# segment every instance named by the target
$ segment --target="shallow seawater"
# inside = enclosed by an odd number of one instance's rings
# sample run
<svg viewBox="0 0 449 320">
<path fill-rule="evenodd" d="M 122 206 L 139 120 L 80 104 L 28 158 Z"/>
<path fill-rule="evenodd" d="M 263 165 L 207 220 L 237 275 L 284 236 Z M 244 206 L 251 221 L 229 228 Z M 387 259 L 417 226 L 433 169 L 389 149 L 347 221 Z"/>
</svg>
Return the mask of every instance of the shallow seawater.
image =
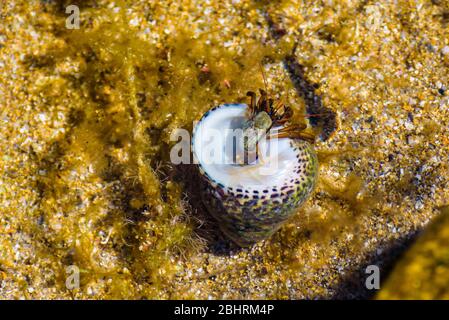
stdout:
<svg viewBox="0 0 449 320">
<path fill-rule="evenodd" d="M 181 298 L 277 298 L 281 299 L 370 297 L 375 293 L 364 287 L 365 267 L 371 264 L 379 265 L 384 280 L 397 257 L 448 201 L 448 96 L 449 36 L 447 32 L 446 9 L 436 2 L 368 4 L 364 1 L 337 1 L 318 3 L 311 1 L 234 1 L 227 3 L 182 0 L 151 3 L 144 1 L 85 1 L 80 7 L 80 29 L 67 29 L 66 1 L 10 1 L 1 7 L 0 42 L 0 151 L 0 277 L 2 298 Z M 246 92 L 265 88 L 264 74 L 269 94 L 293 107 L 296 122 L 307 122 L 307 112 L 325 110 L 311 106 L 316 99 L 337 118 L 337 124 L 315 119 L 314 131 L 334 132 L 315 144 L 320 164 L 319 184 L 310 199 L 282 229 L 269 239 L 247 249 L 239 249 L 222 235 L 201 204 L 189 165 L 171 164 L 172 132 L 181 127 L 191 132 L 195 122 L 209 109 L 223 103 L 248 103 Z M 68 289 L 66 283 L 68 266 L 76 266 L 80 272 L 80 288 Z M 302 77 L 298 83 L 283 65 L 288 57 L 297 63 Z M 444 256 L 448 249 L 438 243 L 435 248 Z"/>
</svg>

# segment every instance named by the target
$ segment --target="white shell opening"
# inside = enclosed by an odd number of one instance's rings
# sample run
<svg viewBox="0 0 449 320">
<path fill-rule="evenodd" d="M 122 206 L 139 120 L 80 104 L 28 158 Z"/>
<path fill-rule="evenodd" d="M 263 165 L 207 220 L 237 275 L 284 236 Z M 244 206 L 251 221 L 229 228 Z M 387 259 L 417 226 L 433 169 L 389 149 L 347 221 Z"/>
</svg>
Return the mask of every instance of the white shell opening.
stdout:
<svg viewBox="0 0 449 320">
<path fill-rule="evenodd" d="M 206 114 L 197 124 L 194 130 L 192 143 L 194 158 L 211 179 L 227 187 L 260 190 L 276 187 L 287 184 L 295 175 L 295 168 L 298 162 L 296 157 L 298 153 L 292 148 L 291 139 L 286 138 L 280 139 L 262 139 L 259 143 L 260 150 L 258 159 L 254 164 L 244 165 L 236 164 L 236 140 L 240 138 L 241 126 L 247 118 L 248 106 L 244 104 L 223 104 Z"/>
</svg>

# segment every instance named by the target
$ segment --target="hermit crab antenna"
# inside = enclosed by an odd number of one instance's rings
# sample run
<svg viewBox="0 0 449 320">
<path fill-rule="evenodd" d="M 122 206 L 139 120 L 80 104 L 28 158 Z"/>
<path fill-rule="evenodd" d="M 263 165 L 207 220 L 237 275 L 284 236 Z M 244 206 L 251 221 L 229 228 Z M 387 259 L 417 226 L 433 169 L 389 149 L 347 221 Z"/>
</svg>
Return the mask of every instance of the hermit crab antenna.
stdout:
<svg viewBox="0 0 449 320">
<path fill-rule="evenodd" d="M 263 79 L 266 92 L 268 92 L 268 87 L 266 78 L 263 68 L 262 64 L 259 61 L 259 67 L 261 71 Z"/>
</svg>

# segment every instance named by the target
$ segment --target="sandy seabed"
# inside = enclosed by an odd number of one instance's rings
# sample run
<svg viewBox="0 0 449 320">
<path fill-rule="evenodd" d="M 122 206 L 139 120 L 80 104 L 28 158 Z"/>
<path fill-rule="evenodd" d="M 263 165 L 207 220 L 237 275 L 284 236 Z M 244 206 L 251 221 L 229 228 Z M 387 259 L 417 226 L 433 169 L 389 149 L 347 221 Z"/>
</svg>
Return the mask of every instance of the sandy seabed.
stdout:
<svg viewBox="0 0 449 320">
<path fill-rule="evenodd" d="M 449 249 L 447 209 L 442 208 L 448 203 L 449 111 L 448 71 L 449 63 L 449 3 L 443 0 L 425 1 L 226 1 L 84 1 L 80 5 L 80 29 L 66 28 L 68 1 L 11 1 L 1 4 L 0 8 L 0 298 L 50 299 L 59 298 L 96 299 L 120 298 L 237 299 L 368 298 L 376 293 L 365 288 L 366 266 L 374 264 L 380 267 L 382 280 L 379 298 L 449 298 Z M 265 87 L 260 65 L 267 77 L 267 89 L 274 98 L 284 98 L 294 109 L 298 121 L 302 121 L 310 100 L 298 91 L 281 62 L 291 54 L 324 107 L 336 114 L 338 129 L 326 140 L 315 143 L 320 163 L 320 178 L 315 192 L 292 220 L 271 238 L 252 247 L 241 250 L 224 238 L 202 207 L 188 168 L 174 166 L 169 162 L 170 134 L 176 128 L 192 129 L 192 122 L 219 103 L 247 101 L 246 91 Z M 80 288 L 71 289 L 66 287 L 67 267 L 75 265 L 80 271 Z M 438 216 L 428 232 L 409 249 L 417 234 Z M 395 262 L 406 249 L 402 262 Z"/>
</svg>

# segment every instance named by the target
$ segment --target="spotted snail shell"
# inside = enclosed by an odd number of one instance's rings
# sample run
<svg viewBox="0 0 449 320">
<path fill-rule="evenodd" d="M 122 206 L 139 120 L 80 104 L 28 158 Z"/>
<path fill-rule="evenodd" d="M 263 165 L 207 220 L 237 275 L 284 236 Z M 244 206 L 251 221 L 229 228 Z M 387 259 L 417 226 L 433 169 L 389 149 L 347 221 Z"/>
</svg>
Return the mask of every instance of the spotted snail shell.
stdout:
<svg viewBox="0 0 449 320">
<path fill-rule="evenodd" d="M 196 167 L 200 178 L 198 189 L 209 212 L 218 222 L 220 228 L 229 238 L 242 247 L 246 247 L 269 237 L 280 228 L 282 224 L 290 218 L 310 195 L 316 184 L 318 173 L 318 161 L 312 143 L 296 135 L 279 135 L 280 139 L 260 139 L 257 148 L 272 151 L 266 156 L 258 155 L 255 161 L 251 163 L 236 164 L 234 155 L 236 150 L 235 141 L 229 145 L 229 131 L 244 127 L 244 123 L 263 108 L 273 119 L 277 119 L 269 104 L 267 103 L 255 111 L 247 104 L 222 104 L 206 112 L 194 128 L 192 140 L 192 149 Z M 289 132 L 284 123 L 274 120 L 269 132 Z M 215 150 L 214 159 L 219 161 L 206 161 L 206 154 L 210 156 Z M 259 100 L 259 105 L 264 103 Z M 235 161 L 225 161 L 231 159 Z"/>
</svg>

